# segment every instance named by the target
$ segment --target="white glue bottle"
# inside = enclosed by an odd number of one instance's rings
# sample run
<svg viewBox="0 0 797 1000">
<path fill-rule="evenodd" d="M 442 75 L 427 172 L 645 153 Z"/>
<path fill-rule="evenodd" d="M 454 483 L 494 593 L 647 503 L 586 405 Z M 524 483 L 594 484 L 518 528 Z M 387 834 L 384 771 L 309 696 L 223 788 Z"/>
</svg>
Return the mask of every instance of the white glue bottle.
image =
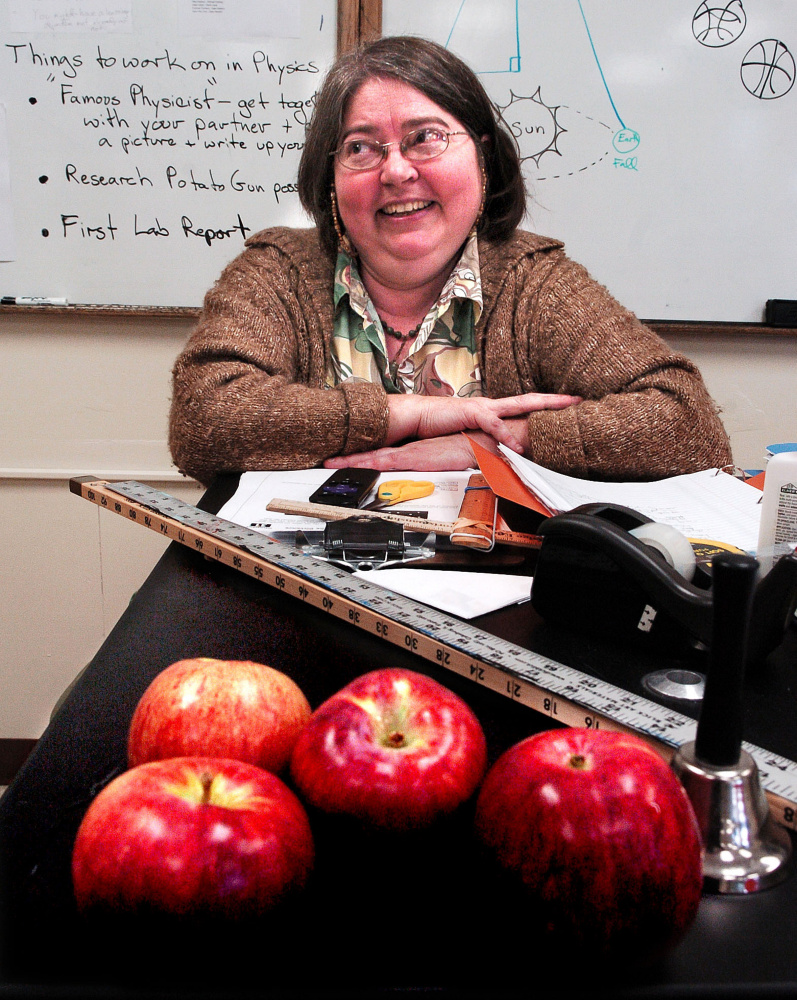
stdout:
<svg viewBox="0 0 797 1000">
<path fill-rule="evenodd" d="M 765 476 L 757 554 L 761 576 L 767 573 L 778 559 L 792 552 L 797 544 L 797 451 L 785 451 L 773 455 L 768 461 Z"/>
</svg>

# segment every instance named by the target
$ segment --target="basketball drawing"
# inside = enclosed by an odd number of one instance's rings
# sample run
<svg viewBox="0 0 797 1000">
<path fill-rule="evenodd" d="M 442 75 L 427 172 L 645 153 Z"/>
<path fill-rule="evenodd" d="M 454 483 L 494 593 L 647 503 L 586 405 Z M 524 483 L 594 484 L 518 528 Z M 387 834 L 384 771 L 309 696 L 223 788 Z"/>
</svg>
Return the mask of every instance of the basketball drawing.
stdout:
<svg viewBox="0 0 797 1000">
<path fill-rule="evenodd" d="M 784 43 L 776 39 L 766 39 L 759 42 L 748 51 L 741 65 L 741 77 L 743 85 L 750 94 L 762 100 L 770 100 L 782 97 L 790 91 L 795 82 L 795 58 Z"/>
<path fill-rule="evenodd" d="M 696 10 L 692 22 L 692 29 L 695 39 L 704 46 L 718 48 L 731 44 L 742 34 L 746 26 L 746 14 L 741 0 L 732 0 L 725 4 L 712 3 L 708 0 L 704 0 Z"/>
</svg>

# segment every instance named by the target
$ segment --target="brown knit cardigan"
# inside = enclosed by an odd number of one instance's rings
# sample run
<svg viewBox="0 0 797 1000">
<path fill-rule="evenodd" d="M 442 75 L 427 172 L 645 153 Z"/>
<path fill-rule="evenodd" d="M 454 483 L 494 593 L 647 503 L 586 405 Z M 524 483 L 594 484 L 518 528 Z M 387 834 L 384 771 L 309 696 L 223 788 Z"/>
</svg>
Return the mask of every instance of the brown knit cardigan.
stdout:
<svg viewBox="0 0 797 1000">
<path fill-rule="evenodd" d="M 585 478 L 657 478 L 730 463 L 729 441 L 697 368 L 643 325 L 580 266 L 566 257 L 561 242 L 520 231 L 508 243 L 479 245 L 484 307 L 476 332 L 484 393 L 495 398 L 533 391 L 577 394 L 585 401 L 566 410 L 534 412 L 529 416 L 530 458 L 548 468 Z M 333 261 L 321 250 L 315 230 L 275 228 L 253 235 L 206 296 L 198 325 L 174 367 L 169 437 L 173 459 L 180 470 L 204 483 L 222 472 L 315 467 L 328 457 L 374 449 L 384 444 L 388 423 L 386 396 L 381 386 L 361 383 L 323 389 L 333 324 Z"/>
</svg>

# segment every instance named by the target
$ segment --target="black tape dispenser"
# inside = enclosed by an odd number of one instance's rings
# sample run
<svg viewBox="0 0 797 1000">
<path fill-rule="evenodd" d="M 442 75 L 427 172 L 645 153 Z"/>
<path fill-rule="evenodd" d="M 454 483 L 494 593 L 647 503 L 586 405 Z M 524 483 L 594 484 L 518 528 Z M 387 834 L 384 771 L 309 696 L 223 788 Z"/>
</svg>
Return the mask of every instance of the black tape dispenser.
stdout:
<svg viewBox="0 0 797 1000">
<path fill-rule="evenodd" d="M 712 632 L 712 601 L 710 563 L 698 562 L 692 543 L 673 527 L 655 522 L 629 508 L 611 504 L 591 503 L 545 520 L 537 530 L 543 536 L 532 583 L 531 602 L 543 619 L 577 630 L 607 636 L 616 640 L 663 644 L 670 648 L 710 648 Z M 757 584 L 752 606 L 747 664 L 757 663 L 779 645 L 797 606 L 797 555 L 784 556 Z"/>
</svg>

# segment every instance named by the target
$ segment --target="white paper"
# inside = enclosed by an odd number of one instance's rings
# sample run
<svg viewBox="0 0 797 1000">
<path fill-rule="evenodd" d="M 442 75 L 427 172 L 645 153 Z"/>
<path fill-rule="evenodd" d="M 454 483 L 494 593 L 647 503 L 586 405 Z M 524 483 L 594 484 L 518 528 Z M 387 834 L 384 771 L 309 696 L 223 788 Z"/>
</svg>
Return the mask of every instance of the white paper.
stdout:
<svg viewBox="0 0 797 1000">
<path fill-rule="evenodd" d="M 527 486 L 554 512 L 564 512 L 586 503 L 605 502 L 620 504 L 633 509 L 657 522 L 669 524 L 691 539 L 702 539 L 723 542 L 754 554 L 757 548 L 761 507 L 761 491 L 732 476 L 712 469 L 650 482 L 625 482 L 609 483 L 578 479 L 554 472 L 524 458 L 499 445 L 503 454 Z"/>
<path fill-rule="evenodd" d="M 102 2 L 91 0 L 77 4 L 70 0 L 14 0 L 9 6 L 9 28 L 14 32 L 98 33 L 130 33 L 133 29 L 132 0 L 109 0 Z"/>
<path fill-rule="evenodd" d="M 181 34 L 187 36 L 238 38 L 245 39 L 256 37 L 301 37 L 301 0 L 179 0 L 179 25 Z"/>
<path fill-rule="evenodd" d="M 384 569 L 354 574 L 403 595 L 464 618 L 471 618 L 529 598 L 532 578 L 495 574 L 427 569 L 397 568 Z M 332 474 L 328 468 L 273 472 L 249 472 L 242 474 L 235 495 L 219 510 L 219 517 L 269 535 L 285 531 L 321 531 L 325 524 L 323 520 L 268 511 L 267 504 L 275 498 L 306 502 L 313 491 Z M 409 510 L 426 510 L 429 520 L 451 523 L 456 521 L 471 471 L 425 473 L 390 472 L 382 474 L 372 493 L 374 498 L 380 482 L 398 479 L 419 479 L 435 482 L 435 491 L 430 496 L 393 505 L 388 510 L 393 513 Z"/>
<path fill-rule="evenodd" d="M 241 475 L 238 489 L 233 497 L 220 509 L 219 516 L 238 524 L 269 534 L 275 531 L 307 530 L 314 531 L 323 530 L 324 520 L 269 511 L 266 506 L 274 499 L 307 502 L 311 493 L 333 473 L 330 469 L 317 469 L 269 472 L 247 472 Z M 397 514 L 406 511 L 426 511 L 429 520 L 452 522 L 456 520 L 471 472 L 451 472 L 421 473 L 389 472 L 381 475 L 369 499 L 374 499 L 379 483 L 399 479 L 418 479 L 435 483 L 435 490 L 430 496 L 393 505 L 386 511 Z"/>
<path fill-rule="evenodd" d="M 531 576 L 519 576 L 462 571 L 406 568 L 363 571 L 355 571 L 353 575 L 446 612 L 468 619 L 482 615 L 509 605 L 529 600 L 532 580 Z"/>
</svg>

